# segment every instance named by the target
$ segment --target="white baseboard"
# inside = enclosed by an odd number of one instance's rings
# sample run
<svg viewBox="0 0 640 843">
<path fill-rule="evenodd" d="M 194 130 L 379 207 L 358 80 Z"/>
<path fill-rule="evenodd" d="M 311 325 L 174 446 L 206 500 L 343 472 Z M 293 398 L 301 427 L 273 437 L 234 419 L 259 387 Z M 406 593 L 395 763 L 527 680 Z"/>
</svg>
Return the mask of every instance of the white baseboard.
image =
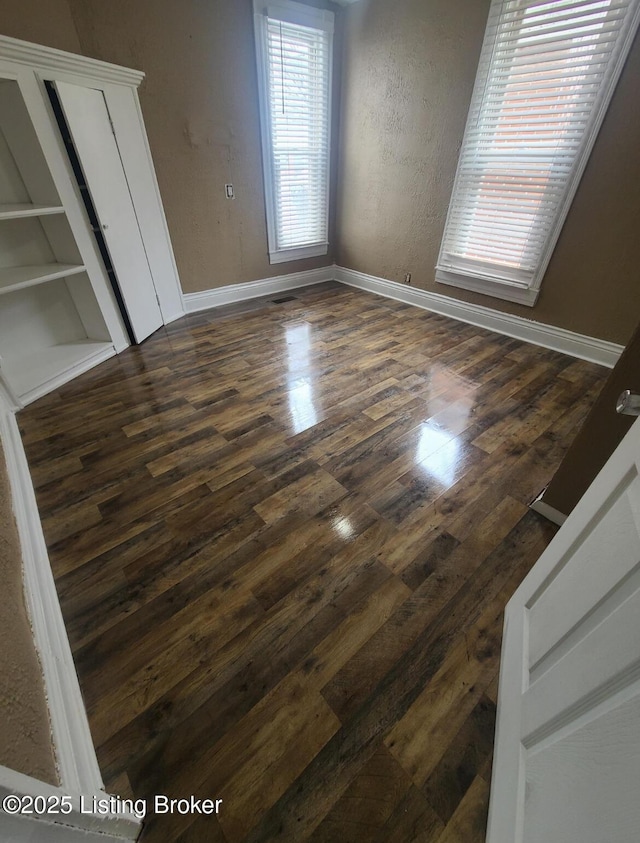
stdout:
<svg viewBox="0 0 640 843">
<path fill-rule="evenodd" d="M 448 296 L 430 292 L 335 265 L 333 277 L 342 283 L 423 308 L 486 329 L 610 368 L 614 366 L 623 350 L 623 346 L 517 316 L 507 314 L 489 307 L 467 303 Z"/>
<path fill-rule="evenodd" d="M 568 516 L 543 501 L 542 498 L 546 489 L 546 487 L 529 506 L 529 508 L 546 518 L 546 519 L 559 526 L 562 526 L 567 519 Z"/>
<path fill-rule="evenodd" d="M 486 306 L 467 303 L 449 296 L 441 295 L 335 265 L 327 267 L 222 287 L 195 293 L 187 293 L 183 295 L 186 313 L 193 313 L 255 298 L 268 296 L 301 287 L 332 280 L 428 310 L 473 325 L 610 368 L 614 366 L 623 350 L 621 345 L 506 313 Z"/>
<path fill-rule="evenodd" d="M 37 387 L 19 396 L 20 403 L 23 407 L 52 392 L 98 365 L 116 355 L 116 349 L 114 345 L 110 344 L 108 346 L 64 370 Z"/>
<path fill-rule="evenodd" d="M 193 313 L 250 299 L 272 295 L 293 289 L 327 281 L 334 280 L 335 275 L 333 265 L 322 268 L 292 273 L 275 277 L 225 286 L 200 292 L 183 294 L 185 309 L 186 313 Z"/>
<path fill-rule="evenodd" d="M 163 317 L 164 325 L 170 324 L 186 315 L 186 310 L 183 305 L 182 309 L 171 313 Z"/>
<path fill-rule="evenodd" d="M 33 628 L 35 641 L 41 660 L 49 706 L 53 738 L 57 759 L 61 785 L 75 792 L 91 792 L 100 790 L 103 786 L 70 648 L 62 616 L 43 534 L 30 474 L 17 423 L 12 411 L 5 409 L 0 414 L 0 431 L 13 500 L 14 511 L 23 553 L 25 594 Z"/>
<path fill-rule="evenodd" d="M 48 800 L 48 804 L 64 806 L 65 813 L 52 811 L 41 816 L 15 815 L 0 810 L 0 840 L 9 840 L 13 843 L 93 843 L 122 843 L 135 840 L 140 830 L 140 822 L 137 816 L 122 810 L 120 814 L 107 813 L 111 806 L 115 809 L 132 808 L 140 812 L 141 804 L 124 805 L 122 800 L 116 798 L 105 805 L 105 812 L 94 811 L 94 798 L 101 801 L 109 798 L 102 792 L 82 795 L 45 783 L 4 766 L 0 766 L 0 801 L 11 795 L 20 799 L 41 797 Z"/>
<path fill-rule="evenodd" d="M 25 600 L 42 669 L 60 785 L 55 791 L 73 796 L 99 794 L 103 789 L 103 784 L 51 569 L 28 465 L 14 411 L 0 390 L 0 432 L 12 497 L 15 517 L 22 549 Z M 77 827 L 112 834 L 116 838 L 134 840 L 139 830 L 139 822 L 128 816 L 112 817 L 87 814 L 85 819 L 77 817 Z M 27 785 L 39 792 L 50 786 L 5 768 L 0 768 L 0 790 L 4 787 L 13 792 L 23 792 Z M 48 839 L 35 837 L 29 839 Z"/>
</svg>

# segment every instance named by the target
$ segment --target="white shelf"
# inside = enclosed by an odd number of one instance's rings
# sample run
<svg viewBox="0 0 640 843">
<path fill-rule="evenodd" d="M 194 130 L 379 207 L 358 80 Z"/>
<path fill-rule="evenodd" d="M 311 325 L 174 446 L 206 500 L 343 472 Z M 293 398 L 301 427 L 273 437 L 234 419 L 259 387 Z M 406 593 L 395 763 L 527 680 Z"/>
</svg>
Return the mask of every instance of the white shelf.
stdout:
<svg viewBox="0 0 640 843">
<path fill-rule="evenodd" d="M 111 342 L 99 342 L 92 340 L 80 340 L 73 342 L 48 347 L 14 358 L 2 358 L 0 368 L 11 386 L 12 390 L 22 403 L 26 404 L 56 388 L 115 354 L 115 348 Z"/>
<path fill-rule="evenodd" d="M 39 265 L 23 266 L 0 268 L 0 295 L 40 284 L 86 271 L 84 265 L 52 263 Z"/>
<path fill-rule="evenodd" d="M 30 203 L 24 203 L 20 204 L 0 204 L 0 220 L 39 216 L 64 213 L 64 208 L 61 206 L 54 206 L 38 205 Z"/>
</svg>

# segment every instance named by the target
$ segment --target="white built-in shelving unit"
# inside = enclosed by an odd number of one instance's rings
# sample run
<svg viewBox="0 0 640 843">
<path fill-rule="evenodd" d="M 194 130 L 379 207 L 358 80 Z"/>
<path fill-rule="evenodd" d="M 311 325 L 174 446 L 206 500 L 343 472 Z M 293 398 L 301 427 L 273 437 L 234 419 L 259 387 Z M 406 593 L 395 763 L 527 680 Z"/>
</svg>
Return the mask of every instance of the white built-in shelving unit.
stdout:
<svg viewBox="0 0 640 843">
<path fill-rule="evenodd" d="M 67 374 L 114 353 L 113 343 L 41 146 L 18 81 L 13 79 L 0 79 L 0 368 L 4 380 L 18 403 L 26 403 L 66 379 Z"/>
<path fill-rule="evenodd" d="M 142 342 L 161 326 L 183 315 L 184 304 L 137 93 L 143 76 L 141 72 L 0 35 L 0 392 L 7 392 L 16 410 L 126 348 L 131 341 Z"/>
</svg>

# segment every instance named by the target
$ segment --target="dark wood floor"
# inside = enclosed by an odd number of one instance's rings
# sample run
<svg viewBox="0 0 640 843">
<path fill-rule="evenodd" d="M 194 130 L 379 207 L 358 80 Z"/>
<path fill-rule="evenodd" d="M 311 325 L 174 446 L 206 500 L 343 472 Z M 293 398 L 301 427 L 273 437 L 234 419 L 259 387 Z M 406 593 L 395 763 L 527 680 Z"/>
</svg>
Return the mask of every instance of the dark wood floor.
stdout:
<svg viewBox="0 0 640 843">
<path fill-rule="evenodd" d="M 605 378 L 599 367 L 339 285 L 322 285 L 278 304 L 265 302 L 185 318 L 19 414 L 57 584 L 107 790 L 124 795 L 203 796 L 224 799 L 218 819 L 181 816 L 148 819 L 144 841 L 439 841 L 483 842 L 489 788 L 503 605 L 553 535 L 553 528 L 526 507 L 550 478 Z"/>
</svg>

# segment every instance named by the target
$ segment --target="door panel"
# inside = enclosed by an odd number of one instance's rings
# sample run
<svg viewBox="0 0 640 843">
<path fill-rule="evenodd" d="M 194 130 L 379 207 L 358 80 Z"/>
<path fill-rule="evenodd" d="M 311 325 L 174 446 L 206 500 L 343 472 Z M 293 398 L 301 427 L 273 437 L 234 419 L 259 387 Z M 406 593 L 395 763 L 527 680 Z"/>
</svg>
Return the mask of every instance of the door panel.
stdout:
<svg viewBox="0 0 640 843">
<path fill-rule="evenodd" d="M 598 843 L 636 840 L 640 817 L 637 783 L 640 778 L 640 516 L 640 422 L 636 422 L 507 606 L 500 683 L 496 748 L 487 843 Z"/>
<path fill-rule="evenodd" d="M 155 288 L 134 208 L 102 91 L 57 81 L 55 87 L 78 154 L 116 274 L 126 309 L 136 340 L 140 342 L 160 327 L 163 323 Z"/>
<path fill-rule="evenodd" d="M 594 600 L 598 600 L 626 576 L 639 560 L 638 532 L 633 513 L 634 500 L 638 500 L 638 478 L 621 490 L 621 494 L 611 501 L 605 517 L 590 528 L 577 552 L 580 556 L 579 575 L 574 572 L 575 564 L 569 564 L 558 573 L 552 590 L 548 588 L 529 606 L 530 651 L 528 656 L 533 670 L 538 661 L 593 608 Z M 566 608 L 561 614 L 557 612 L 558 603 Z M 610 553 L 615 545 L 615 554 Z"/>
<path fill-rule="evenodd" d="M 637 791 L 640 774 L 640 754 L 636 751 L 638 724 L 640 720 L 640 696 L 637 689 L 631 699 L 606 709 L 577 729 L 572 730 L 543 750 L 531 753 L 527 766 L 527 792 L 524 823 L 526 843 L 578 843 L 596 840 L 606 843 L 637 843 L 640 814 Z M 584 806 L 579 812 L 570 809 L 573 804 Z"/>
</svg>

